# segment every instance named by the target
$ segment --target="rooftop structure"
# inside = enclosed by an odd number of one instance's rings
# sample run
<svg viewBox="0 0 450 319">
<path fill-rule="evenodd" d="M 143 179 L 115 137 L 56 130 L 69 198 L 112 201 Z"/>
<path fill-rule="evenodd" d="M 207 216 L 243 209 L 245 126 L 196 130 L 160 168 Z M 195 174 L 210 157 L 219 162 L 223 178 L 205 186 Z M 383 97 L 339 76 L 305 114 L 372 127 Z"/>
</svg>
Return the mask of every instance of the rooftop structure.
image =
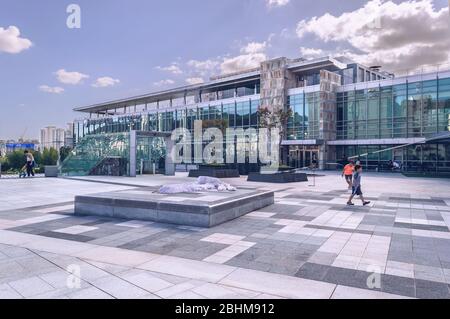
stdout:
<svg viewBox="0 0 450 319">
<path fill-rule="evenodd" d="M 210 81 L 205 83 L 180 87 L 127 98 L 74 108 L 74 111 L 102 115 L 110 115 L 128 113 L 135 111 L 143 111 L 151 109 L 165 108 L 219 100 L 256 94 L 260 94 L 261 67 L 234 73 L 212 77 Z M 303 87 L 319 84 L 319 78 L 320 70 L 327 70 L 342 75 L 342 84 L 346 84 L 385 79 L 389 77 L 388 74 L 348 61 L 349 63 L 341 62 L 338 58 L 325 57 L 311 60 L 279 58 L 270 61 L 285 63 L 284 68 L 294 76 L 292 87 Z"/>
</svg>

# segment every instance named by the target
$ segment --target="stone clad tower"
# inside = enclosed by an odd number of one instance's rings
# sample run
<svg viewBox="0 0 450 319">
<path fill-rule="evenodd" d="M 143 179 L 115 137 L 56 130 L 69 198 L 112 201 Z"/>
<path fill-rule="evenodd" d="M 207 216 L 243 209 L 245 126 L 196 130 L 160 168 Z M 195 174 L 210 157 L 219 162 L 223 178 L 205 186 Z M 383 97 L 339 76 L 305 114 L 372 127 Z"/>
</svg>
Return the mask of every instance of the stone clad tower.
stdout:
<svg viewBox="0 0 450 319">
<path fill-rule="evenodd" d="M 261 75 L 260 79 L 261 91 L 261 106 L 266 107 L 270 110 L 277 110 L 284 109 L 287 104 L 287 95 L 290 88 L 296 87 L 296 78 L 287 68 L 289 60 L 284 57 L 279 58 L 267 61 L 261 63 Z"/>
<path fill-rule="evenodd" d="M 295 75 L 287 69 L 289 60 L 284 57 L 279 58 L 267 61 L 261 63 L 261 75 L 260 80 L 261 90 L 260 94 L 261 100 L 261 107 L 269 110 L 273 112 L 281 110 L 285 110 L 287 106 L 288 90 L 295 87 L 297 83 Z M 288 157 L 289 148 L 285 146 L 281 146 L 281 163 L 284 163 Z M 283 140 L 286 139 L 287 128 L 283 128 Z"/>
<path fill-rule="evenodd" d="M 324 169 L 327 162 L 333 159 L 335 155 L 334 147 L 327 146 L 325 141 L 336 139 L 336 122 L 337 118 L 336 91 L 341 84 L 341 76 L 333 72 L 322 70 L 320 72 L 320 91 L 319 114 L 318 124 L 319 132 L 316 146 L 319 150 L 318 165 L 320 169 Z M 298 87 L 297 79 L 294 73 L 288 69 L 289 59 L 283 57 L 261 63 L 261 107 L 267 108 L 271 111 L 285 110 L 287 106 L 288 96 L 289 89 Z M 289 151 L 289 146 L 282 146 L 282 159 L 286 159 Z M 285 128 L 284 133 L 288 131 Z M 285 135 L 282 139 L 286 139 Z"/>
<path fill-rule="evenodd" d="M 337 129 L 336 125 L 337 121 L 337 103 L 336 92 L 341 83 L 341 76 L 335 73 L 324 70 L 320 70 L 320 95 L 319 118 L 319 138 L 324 141 L 336 140 L 337 136 Z M 325 141 L 319 148 L 319 169 L 325 169 L 326 163 L 335 158 L 335 147 L 327 145 Z"/>
</svg>

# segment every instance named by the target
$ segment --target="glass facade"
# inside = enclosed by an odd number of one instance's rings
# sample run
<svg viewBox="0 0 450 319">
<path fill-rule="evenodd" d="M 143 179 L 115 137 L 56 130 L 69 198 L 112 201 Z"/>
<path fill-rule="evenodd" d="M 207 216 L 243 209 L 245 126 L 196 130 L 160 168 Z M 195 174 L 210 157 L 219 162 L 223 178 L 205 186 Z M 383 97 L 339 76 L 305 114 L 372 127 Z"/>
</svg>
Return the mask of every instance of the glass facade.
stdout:
<svg viewBox="0 0 450 319">
<path fill-rule="evenodd" d="M 320 92 L 316 92 L 312 93 L 307 93 L 288 96 L 288 106 L 292 111 L 292 116 L 288 122 L 287 130 L 288 140 L 302 140 L 315 139 L 319 138 L 319 119 L 320 97 Z"/>
<path fill-rule="evenodd" d="M 450 78 L 443 79 L 409 83 L 391 86 L 385 86 L 362 90 L 358 90 L 339 93 L 337 97 L 337 140 L 366 139 L 401 138 L 429 137 L 441 132 L 449 130 L 450 103 Z"/>
<path fill-rule="evenodd" d="M 393 85 L 383 85 L 383 81 L 371 88 L 348 90 L 336 93 L 336 140 L 344 141 L 432 137 L 438 133 L 450 131 L 450 78 L 441 78 L 420 81 L 407 81 Z M 260 104 L 260 98 L 254 95 L 243 98 L 238 96 L 259 92 L 259 85 L 232 89 L 226 88 L 216 93 L 217 99 L 230 98 L 202 103 L 195 106 L 191 105 L 172 108 L 161 108 L 146 112 L 87 119 L 74 122 L 74 140 L 77 146 L 87 137 L 111 134 L 126 133 L 131 130 L 144 131 L 171 132 L 177 128 L 186 128 L 193 133 L 195 120 L 203 120 L 203 129 L 213 127 L 220 128 L 224 133 L 226 128 L 258 129 L 258 111 Z M 379 145 L 375 142 L 367 143 L 372 145 L 355 145 L 345 142 L 346 146 L 335 146 L 331 152 L 337 158 L 325 160 L 340 162 L 349 157 L 368 153 L 369 155 L 361 159 L 368 169 L 383 169 L 392 159 L 401 162 L 404 169 L 412 171 L 450 171 L 450 147 L 445 144 L 416 145 L 405 148 L 379 152 L 395 145 L 384 145 L 391 142 L 384 142 Z M 331 127 L 333 132 L 330 136 L 334 136 L 334 126 L 326 125 L 325 120 L 320 118 L 322 105 L 330 102 L 321 101 L 321 93 L 317 91 L 287 95 L 287 107 L 293 111 L 287 125 L 287 140 L 298 141 L 325 139 L 321 135 L 320 126 Z M 311 145 L 312 149 L 294 146 L 289 149 L 289 163 L 296 167 L 303 165 L 312 155 L 317 156 L 328 146 L 326 142 L 320 145 Z M 154 148 L 162 142 L 156 140 L 151 142 L 143 141 L 139 146 L 138 160 L 156 163 Z M 351 76 L 367 78 L 366 70 L 356 68 L 347 68 L 343 73 L 350 83 Z M 211 141 L 203 141 L 204 146 Z M 317 83 L 321 79 L 317 79 L 312 82 Z"/>
<path fill-rule="evenodd" d="M 138 136 L 136 143 L 136 174 L 145 173 L 153 173 L 153 168 L 155 172 L 161 173 L 165 168 L 165 162 L 166 150 L 164 138 L 156 137 L 148 137 Z"/>
<path fill-rule="evenodd" d="M 376 88 L 339 93 L 337 97 L 337 140 L 375 139 L 431 137 L 441 132 L 450 131 L 450 78 L 445 78 L 387 86 L 380 86 Z M 375 152 L 391 148 L 397 145 L 336 146 L 336 157 L 337 161 L 361 154 L 369 153 L 369 156 L 360 159 L 367 168 L 381 170 L 387 167 L 389 161 L 393 160 L 402 164 L 402 169 L 406 171 L 433 171 L 450 172 L 450 146 L 446 144 L 419 144 L 403 148 L 385 151 L 373 154 Z"/>
<path fill-rule="evenodd" d="M 75 142 L 78 143 L 84 137 L 88 135 L 128 132 L 131 130 L 147 131 L 170 132 L 177 128 L 186 128 L 193 132 L 195 120 L 212 121 L 221 121 L 226 126 L 223 128 L 241 128 L 258 127 L 258 117 L 259 99 L 248 100 L 223 104 L 213 104 L 204 107 L 190 108 L 181 108 L 176 110 L 164 111 L 134 115 L 127 115 L 112 117 L 105 117 L 76 121 L 74 126 Z"/>
<path fill-rule="evenodd" d="M 131 130 L 147 131 L 170 132 L 177 128 L 186 128 L 193 132 L 195 120 L 212 121 L 222 121 L 226 128 L 241 128 L 258 127 L 258 117 L 259 99 L 250 100 L 236 102 L 225 104 L 211 105 L 200 108 L 186 108 L 168 111 L 161 110 L 160 112 L 150 113 L 144 113 L 137 115 L 128 115 L 113 117 L 105 117 L 76 121 L 74 126 L 75 142 L 78 143 L 84 137 L 88 135 L 128 132 Z"/>
<path fill-rule="evenodd" d="M 113 118 L 109 117 L 90 119 L 75 122 L 74 127 L 75 142 L 78 144 L 90 136 L 96 136 L 104 134 L 119 133 L 125 133 L 131 130 L 144 131 L 171 132 L 178 128 L 185 128 L 193 133 L 194 129 L 194 122 L 197 120 L 203 120 L 203 130 L 212 127 L 219 127 L 225 133 L 226 128 L 247 129 L 251 127 L 258 128 L 258 111 L 260 103 L 259 99 L 241 99 L 233 102 L 225 103 L 212 103 L 206 106 L 191 108 L 180 108 L 176 110 L 162 110 L 158 112 L 118 116 Z M 148 163 L 157 163 L 157 168 L 161 168 L 162 162 L 158 165 L 155 154 L 162 148 L 161 139 L 138 140 L 138 145 L 137 164 L 144 162 L 144 171 L 147 171 Z M 211 142 L 209 141 L 203 141 L 203 147 Z M 236 143 L 235 148 L 243 147 Z M 165 155 L 164 151 L 161 156 Z"/>
<path fill-rule="evenodd" d="M 77 145 L 77 146 L 65 160 L 61 169 L 61 173 L 68 175 L 89 175 L 94 168 L 104 160 L 110 158 L 121 158 L 120 163 L 123 171 L 128 171 L 129 159 L 129 133 L 124 132 L 122 133 L 94 134 L 85 136 Z"/>
<path fill-rule="evenodd" d="M 450 144 L 417 144 L 403 148 L 388 150 L 399 145 L 369 145 L 347 146 L 337 146 L 336 150 L 337 162 L 343 164 L 347 162 L 347 158 L 350 157 L 368 153 L 368 157 L 363 157 L 359 159 L 366 169 L 370 170 L 385 171 L 390 170 L 389 165 L 389 161 L 396 161 L 402 165 L 402 170 L 412 172 L 445 172 L 450 173 Z M 383 152 L 374 153 L 381 150 Z"/>
</svg>

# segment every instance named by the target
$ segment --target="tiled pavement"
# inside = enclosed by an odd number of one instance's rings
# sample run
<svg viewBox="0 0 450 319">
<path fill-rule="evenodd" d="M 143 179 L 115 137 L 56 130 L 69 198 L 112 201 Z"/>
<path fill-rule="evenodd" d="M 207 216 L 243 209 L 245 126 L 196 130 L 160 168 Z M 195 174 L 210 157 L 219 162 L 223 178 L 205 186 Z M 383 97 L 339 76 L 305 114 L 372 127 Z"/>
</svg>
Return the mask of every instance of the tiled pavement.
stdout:
<svg viewBox="0 0 450 319">
<path fill-rule="evenodd" d="M 395 297 L 450 298 L 450 194 L 404 193 L 393 194 L 380 191 L 369 194 L 372 204 L 367 207 L 344 205 L 349 194 L 336 185 L 335 189 L 309 189 L 292 184 L 276 191 L 276 204 L 214 228 L 206 229 L 136 221 L 73 216 L 73 204 L 69 201 L 0 211 L 0 298 L 207 298 L 391 298 Z M 69 264 L 80 268 L 81 287 L 74 289 L 67 286 Z"/>
<path fill-rule="evenodd" d="M 8 174 L 9 175 L 3 174 L 1 175 L 1 179 L 17 179 L 22 178 L 17 174 L 12 174 L 14 175 Z M 31 178 L 41 178 L 45 177 L 45 174 L 35 174 L 35 176 L 33 177 L 29 177 Z M 26 180 L 28 177 L 25 177 Z"/>
</svg>

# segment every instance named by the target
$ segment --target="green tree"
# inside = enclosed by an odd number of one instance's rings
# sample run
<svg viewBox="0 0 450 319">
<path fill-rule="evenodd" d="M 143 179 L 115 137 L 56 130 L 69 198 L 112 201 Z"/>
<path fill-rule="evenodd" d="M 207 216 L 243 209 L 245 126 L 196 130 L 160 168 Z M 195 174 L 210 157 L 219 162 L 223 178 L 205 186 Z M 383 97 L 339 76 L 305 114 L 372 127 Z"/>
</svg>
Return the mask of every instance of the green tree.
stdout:
<svg viewBox="0 0 450 319">
<path fill-rule="evenodd" d="M 51 165 L 56 165 L 58 160 L 58 153 L 56 149 L 52 148 L 49 149 L 45 148 L 42 154 L 41 164 L 44 165 L 53 166 Z"/>
<path fill-rule="evenodd" d="M 72 151 L 72 148 L 70 147 L 64 146 L 60 148 L 60 163 L 61 163 L 69 156 L 71 151 Z"/>
<path fill-rule="evenodd" d="M 35 164 L 38 165 L 40 165 L 42 162 L 42 155 L 40 151 L 32 151 L 33 156 L 35 160 Z"/>
<path fill-rule="evenodd" d="M 26 164 L 26 158 L 23 150 L 17 150 L 8 154 L 7 155 L 7 160 L 10 169 L 19 170 Z"/>
<path fill-rule="evenodd" d="M 4 172 L 9 170 L 10 168 L 10 166 L 8 160 L 6 156 L 2 156 L 4 157 L 0 157 L 0 161 L 1 171 Z"/>
</svg>

